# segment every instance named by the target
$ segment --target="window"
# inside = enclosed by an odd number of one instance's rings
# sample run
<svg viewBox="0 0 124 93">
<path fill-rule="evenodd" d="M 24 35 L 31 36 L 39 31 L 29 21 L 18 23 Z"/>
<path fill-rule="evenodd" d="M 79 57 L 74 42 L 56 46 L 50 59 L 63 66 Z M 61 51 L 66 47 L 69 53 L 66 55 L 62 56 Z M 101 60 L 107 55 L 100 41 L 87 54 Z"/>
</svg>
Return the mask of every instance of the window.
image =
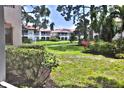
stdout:
<svg viewBox="0 0 124 93">
<path fill-rule="evenodd" d="M 64 40 L 64 37 L 62 37 L 61 40 Z"/>
<path fill-rule="evenodd" d="M 45 38 L 48 40 L 49 40 L 49 37 Z"/>
<path fill-rule="evenodd" d="M 67 40 L 67 37 L 65 37 L 65 40 Z"/>
<path fill-rule="evenodd" d="M 42 37 L 42 40 L 45 40 L 45 37 Z"/>
<path fill-rule="evenodd" d="M 31 30 L 29 30 L 28 34 L 31 35 L 33 34 L 33 31 Z"/>
<path fill-rule="evenodd" d="M 4 5 L 4 7 L 15 8 L 15 5 Z"/>
<path fill-rule="evenodd" d="M 45 35 L 45 32 L 41 32 L 42 35 Z"/>
<path fill-rule="evenodd" d="M 13 44 L 13 40 L 12 36 L 13 38 L 12 34 L 13 36 L 12 32 L 12 28 L 6 28 L 5 31 L 5 36 L 6 40 L 5 38 L 6 44 Z"/>
<path fill-rule="evenodd" d="M 39 35 L 39 31 L 34 31 L 35 36 L 36 35 Z"/>
</svg>

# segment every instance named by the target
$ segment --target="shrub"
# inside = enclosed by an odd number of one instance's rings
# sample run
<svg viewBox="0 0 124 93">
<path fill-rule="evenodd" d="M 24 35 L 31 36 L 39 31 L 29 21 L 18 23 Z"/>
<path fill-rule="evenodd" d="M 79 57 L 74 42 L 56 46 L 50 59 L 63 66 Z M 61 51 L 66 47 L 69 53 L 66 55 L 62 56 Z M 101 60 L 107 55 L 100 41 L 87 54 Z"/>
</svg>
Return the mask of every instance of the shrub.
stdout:
<svg viewBox="0 0 124 93">
<path fill-rule="evenodd" d="M 94 44 L 90 44 L 89 46 L 89 50 L 87 51 L 91 51 L 89 52 L 99 54 L 107 55 L 111 55 L 115 53 L 115 49 L 113 44 L 106 42 L 97 42 Z"/>
<path fill-rule="evenodd" d="M 114 56 L 119 59 L 124 59 L 124 53 L 119 53 Z"/>
<path fill-rule="evenodd" d="M 110 42 L 99 41 L 92 43 L 90 43 L 88 50 L 85 51 L 87 52 L 97 54 L 108 55 L 114 57 L 116 53 L 117 54 L 120 53 L 124 53 L 124 40 L 117 40 L 110 43 Z"/>
<path fill-rule="evenodd" d="M 87 40 L 82 40 L 81 42 L 82 46 L 86 48 L 87 47 L 89 46 L 89 41 Z"/>
<path fill-rule="evenodd" d="M 23 37 L 22 40 L 23 43 L 32 43 L 32 40 L 27 38 L 28 37 Z"/>
<path fill-rule="evenodd" d="M 116 40 L 112 42 L 114 44 L 115 48 L 115 52 L 118 53 L 123 53 L 124 51 L 124 40 L 120 39 L 118 40 Z"/>
<path fill-rule="evenodd" d="M 20 46 L 19 47 L 19 48 L 23 48 L 30 49 L 36 49 L 45 50 L 44 46 L 40 45 L 22 45 Z"/>
<path fill-rule="evenodd" d="M 74 33 L 71 33 L 70 39 L 69 39 L 71 43 L 76 40 L 76 37 Z"/>
<path fill-rule="evenodd" d="M 56 37 L 52 37 L 48 40 L 53 41 L 58 41 L 60 40 Z"/>
<path fill-rule="evenodd" d="M 43 87 L 43 86 L 47 81 L 49 78 L 50 73 L 52 68 L 57 66 L 57 62 L 56 57 L 52 54 L 47 52 L 44 48 L 39 48 L 42 46 L 26 46 L 22 48 L 22 45 L 21 48 L 11 47 L 13 48 L 9 47 L 6 50 L 6 54 L 7 70 L 7 82 L 11 82 L 10 83 L 19 87 L 25 86 L 30 87 Z"/>
</svg>

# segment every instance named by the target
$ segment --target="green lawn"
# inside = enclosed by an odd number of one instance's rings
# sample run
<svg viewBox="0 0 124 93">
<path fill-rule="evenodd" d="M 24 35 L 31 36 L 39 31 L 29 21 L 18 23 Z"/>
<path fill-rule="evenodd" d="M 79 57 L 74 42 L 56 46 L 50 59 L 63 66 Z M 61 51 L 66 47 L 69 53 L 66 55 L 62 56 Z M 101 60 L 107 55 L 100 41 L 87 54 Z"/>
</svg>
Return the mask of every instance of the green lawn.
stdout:
<svg viewBox="0 0 124 93">
<path fill-rule="evenodd" d="M 36 41 L 38 42 L 33 42 L 32 44 L 45 45 L 59 45 L 62 44 L 60 45 L 66 44 L 70 44 L 70 41 Z M 77 44 L 77 41 L 74 41 L 73 44 Z"/>
<path fill-rule="evenodd" d="M 54 47 L 49 47 L 46 49 L 50 52 L 55 53 L 59 60 L 59 65 L 57 68 L 53 69 L 52 74 L 51 72 L 51 77 L 56 84 L 60 87 L 124 87 L 124 60 L 119 59 L 107 58 L 101 55 L 97 55 L 81 53 L 82 50 L 84 50 L 84 48 L 77 46 L 58 46 Z"/>
<path fill-rule="evenodd" d="M 46 46 L 46 48 L 49 52 L 53 53 L 57 56 L 59 65 L 58 67 L 53 69 L 51 75 L 51 79 L 56 83 L 57 87 L 124 87 L 124 60 L 120 59 L 108 58 L 101 55 L 97 55 L 82 53 L 82 51 L 86 50 L 81 46 L 73 46 L 63 45 L 51 47 L 48 43 Z M 50 44 L 52 43 L 54 42 L 50 42 Z M 55 43 L 59 43 L 61 42 L 57 42 Z M 43 45 L 43 42 L 42 43 Z"/>
</svg>

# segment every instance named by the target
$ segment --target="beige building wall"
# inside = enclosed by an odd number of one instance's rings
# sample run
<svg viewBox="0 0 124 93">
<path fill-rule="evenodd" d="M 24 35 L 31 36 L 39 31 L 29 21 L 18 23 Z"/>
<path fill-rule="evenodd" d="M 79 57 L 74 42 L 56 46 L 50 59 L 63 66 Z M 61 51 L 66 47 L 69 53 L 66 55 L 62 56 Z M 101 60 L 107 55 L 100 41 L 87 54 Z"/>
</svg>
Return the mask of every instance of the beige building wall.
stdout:
<svg viewBox="0 0 124 93">
<path fill-rule="evenodd" d="M 5 36 L 4 33 L 5 35 L 4 28 L 4 16 L 3 12 L 4 12 L 3 10 L 3 6 L 0 6 L 0 82 L 4 80 L 5 80 L 6 74 L 6 70 L 5 66 L 6 68 L 5 57 Z"/>
<path fill-rule="evenodd" d="M 13 35 L 12 34 L 13 37 L 13 45 L 16 45 L 17 46 L 22 44 L 22 29 L 21 14 L 21 6 L 13 6 L 15 7 L 8 6 L 4 6 L 4 18 L 5 22 L 10 23 L 12 26 L 13 33 L 12 31 Z"/>
</svg>

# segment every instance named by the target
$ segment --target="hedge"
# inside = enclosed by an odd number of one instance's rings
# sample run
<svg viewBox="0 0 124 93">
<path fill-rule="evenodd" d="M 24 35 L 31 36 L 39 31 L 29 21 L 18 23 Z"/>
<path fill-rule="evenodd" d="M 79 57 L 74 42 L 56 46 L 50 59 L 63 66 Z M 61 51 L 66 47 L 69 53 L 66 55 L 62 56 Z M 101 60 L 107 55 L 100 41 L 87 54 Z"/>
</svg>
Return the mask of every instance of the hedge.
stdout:
<svg viewBox="0 0 124 93">
<path fill-rule="evenodd" d="M 114 56 L 119 59 L 124 59 L 124 53 L 119 53 Z"/>
<path fill-rule="evenodd" d="M 23 43 L 32 43 L 32 40 L 27 38 L 28 37 L 23 37 L 22 40 Z"/>
<path fill-rule="evenodd" d="M 96 42 L 93 44 L 91 43 L 86 51 L 87 52 L 97 54 L 107 55 L 115 57 L 116 54 L 120 53 L 124 53 L 124 40 L 120 40 L 118 41 L 114 41 L 110 43 L 111 42 Z"/>
<path fill-rule="evenodd" d="M 91 44 L 88 49 L 90 49 L 88 50 L 92 53 L 102 54 L 105 55 L 103 54 L 108 55 L 114 54 L 116 50 L 115 49 L 114 45 L 110 43 L 106 42 L 96 42 L 95 44 Z"/>
<path fill-rule="evenodd" d="M 8 82 L 16 86 L 21 87 L 43 87 L 49 78 L 52 68 L 57 66 L 57 62 L 56 58 L 52 53 L 48 53 L 43 46 L 39 46 L 31 45 L 33 46 L 25 45 L 18 47 L 7 47 L 6 52 L 7 71 L 7 82 Z"/>
</svg>

